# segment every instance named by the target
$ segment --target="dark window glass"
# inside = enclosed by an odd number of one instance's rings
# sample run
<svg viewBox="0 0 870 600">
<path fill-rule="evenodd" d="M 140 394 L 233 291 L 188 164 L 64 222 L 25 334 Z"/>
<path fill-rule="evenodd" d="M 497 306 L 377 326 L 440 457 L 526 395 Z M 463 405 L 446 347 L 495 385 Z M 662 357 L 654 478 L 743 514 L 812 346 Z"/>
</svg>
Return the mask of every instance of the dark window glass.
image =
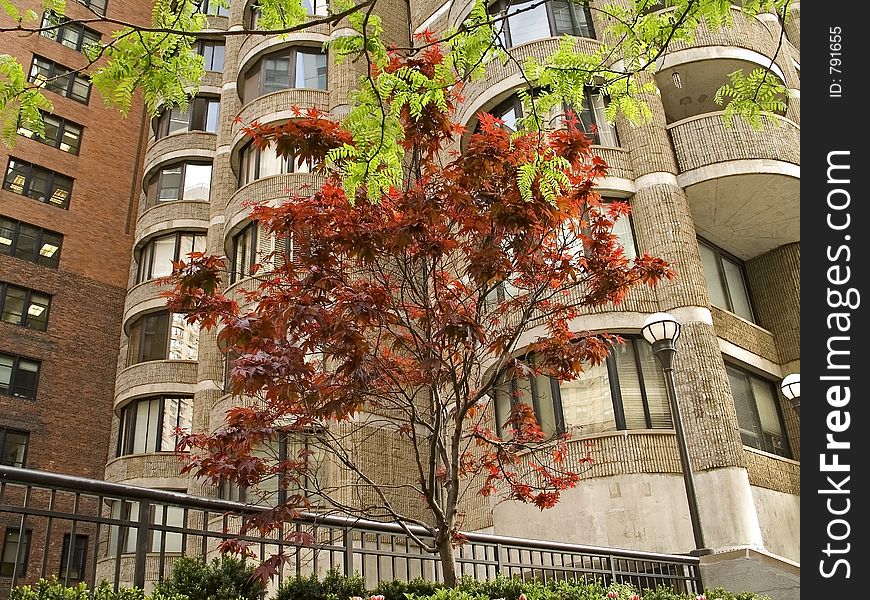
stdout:
<svg viewBox="0 0 870 600">
<path fill-rule="evenodd" d="M 31 538 L 31 530 L 25 530 L 24 535 L 21 535 L 20 529 L 7 527 L 5 531 L 3 543 L 2 558 L 0 558 L 0 576 L 5 577 L 11 577 L 14 575 L 19 578 L 26 575 L 29 557 Z M 16 558 L 18 559 L 16 567 Z"/>
<path fill-rule="evenodd" d="M 515 1 L 503 0 L 492 5 L 490 12 L 494 14 L 508 15 L 506 19 L 496 26 L 503 43 L 508 47 L 513 47 L 537 40 L 565 35 L 595 38 L 595 33 L 589 7 L 569 0 L 552 0 L 542 3 L 531 0 Z"/>
<path fill-rule="evenodd" d="M 29 78 L 30 82 L 54 92 L 82 103 L 87 104 L 90 96 L 90 82 L 87 77 L 79 74 L 64 66 L 42 57 L 34 55 Z"/>
<path fill-rule="evenodd" d="M 206 239 L 205 233 L 178 232 L 173 234 L 152 238 L 142 247 L 138 255 L 138 266 L 137 282 L 142 282 L 154 278 L 168 276 L 172 271 L 172 261 L 188 260 L 188 255 L 193 252 L 204 252 Z"/>
<path fill-rule="evenodd" d="M 244 101 L 248 102 L 265 94 L 293 88 L 327 89 L 327 56 L 320 49 L 306 48 L 288 48 L 262 58 L 256 62 L 254 66 L 244 74 Z"/>
<path fill-rule="evenodd" d="M 71 154 L 78 154 L 80 147 L 83 130 L 82 126 L 57 116 L 43 112 L 42 115 L 45 127 L 45 133 L 44 137 L 33 131 L 23 126 L 19 126 L 17 134 L 33 139 L 42 143 L 62 150 Z"/>
<path fill-rule="evenodd" d="M 79 23 L 71 22 L 66 18 L 58 15 L 50 11 L 46 11 L 43 16 L 40 35 L 58 42 L 76 51 L 83 51 L 91 45 L 101 43 L 101 37 L 100 33 Z"/>
<path fill-rule="evenodd" d="M 62 208 L 68 209 L 74 179 L 42 167 L 14 158 L 10 157 L 3 185 L 4 189 L 26 196 L 41 202 Z"/>
<path fill-rule="evenodd" d="M 230 282 L 233 283 L 252 274 L 253 267 L 257 261 L 257 227 L 256 223 L 250 223 L 243 229 L 233 237 L 233 258 L 232 269 L 230 275 Z"/>
<path fill-rule="evenodd" d="M 194 51 L 204 57 L 204 66 L 206 71 L 221 72 L 224 67 L 224 53 L 225 47 L 223 41 L 215 41 L 203 40 L 197 42 L 194 46 Z"/>
<path fill-rule="evenodd" d="M 64 534 L 63 543 L 59 568 L 59 578 L 65 580 L 76 582 L 84 579 L 87 555 L 88 536 L 77 534 L 76 533 L 72 551 L 70 555 L 70 544 L 71 534 Z"/>
<path fill-rule="evenodd" d="M 49 295 L 32 290 L 0 282 L 0 320 L 10 323 L 42 331 L 47 329 L 49 309 L 51 299 Z"/>
<path fill-rule="evenodd" d="M 17 467 L 21 468 L 25 466 L 29 436 L 28 432 L 4 428 L 0 428 L 0 464 L 4 465 Z"/>
<path fill-rule="evenodd" d="M 229 16 L 229 1 L 223 2 L 219 0 L 201 0 L 198 11 L 206 15 L 221 16 Z"/>
<path fill-rule="evenodd" d="M 82 4 L 89 8 L 98 15 L 105 16 L 107 4 L 107 0 L 77 0 Z"/>
<path fill-rule="evenodd" d="M 63 235 L 31 225 L 4 217 L 0 217 L 0 254 L 4 254 L 53 268 L 58 266 Z"/>
<path fill-rule="evenodd" d="M 155 360 L 197 360 L 199 326 L 187 323 L 184 315 L 162 311 L 145 315 L 136 320 L 130 325 L 129 336 L 128 365 Z"/>
<path fill-rule="evenodd" d="M 791 457 L 790 450 L 777 400 L 777 394 L 771 382 L 735 366 L 725 364 L 734 401 L 742 443 L 747 446 L 785 457 Z"/>
<path fill-rule="evenodd" d="M 36 395 L 40 366 L 40 362 L 30 359 L 13 355 L 0 353 L 0 394 L 30 399 L 34 399 Z"/>
<path fill-rule="evenodd" d="M 551 435 L 576 425 L 584 435 L 616 430 L 672 428 L 672 421 L 663 374 L 656 362 L 649 345 L 640 338 L 626 337 L 624 344 L 614 345 L 604 364 L 588 365 L 579 380 L 560 382 L 543 375 L 520 376 L 513 370 L 503 375 L 495 392 L 495 413 L 498 425 L 503 432 L 513 403 L 525 403 L 532 407 L 544 432 Z M 537 360 L 535 356 L 527 356 L 520 360 L 533 366 Z"/>
<path fill-rule="evenodd" d="M 132 454 L 147 453 L 162 451 L 175 451 L 179 438 L 176 434 L 176 428 L 190 431 L 192 423 L 192 399 L 188 397 L 158 397 L 134 401 L 123 408 L 121 415 L 117 456 Z"/>
<path fill-rule="evenodd" d="M 148 208 L 164 202 L 183 200 L 200 201 L 208 201 L 209 197 L 212 167 L 210 163 L 185 163 L 172 164 L 162 168 L 149 179 L 147 195 Z"/>
<path fill-rule="evenodd" d="M 160 139 L 171 133 L 179 131 L 202 131 L 216 133 L 219 122 L 220 103 L 218 99 L 198 97 L 191 102 L 187 109 L 183 111 L 180 107 L 174 107 L 166 110 L 153 120 L 153 127 L 156 139 Z"/>
<path fill-rule="evenodd" d="M 754 318 L 744 271 L 743 265 L 740 261 L 705 241 L 699 240 L 699 248 L 704 273 L 710 297 L 711 304 L 729 311 L 747 320 L 754 322 Z"/>
</svg>

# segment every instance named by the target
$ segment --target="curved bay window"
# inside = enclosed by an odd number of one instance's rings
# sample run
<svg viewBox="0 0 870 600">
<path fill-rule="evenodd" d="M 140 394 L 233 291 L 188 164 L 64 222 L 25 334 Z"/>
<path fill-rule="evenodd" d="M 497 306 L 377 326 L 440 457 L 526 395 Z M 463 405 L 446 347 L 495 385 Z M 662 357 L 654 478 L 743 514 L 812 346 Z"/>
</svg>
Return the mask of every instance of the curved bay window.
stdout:
<svg viewBox="0 0 870 600">
<path fill-rule="evenodd" d="M 165 451 L 174 452 L 181 437 L 176 433 L 177 428 L 190 432 L 192 421 L 192 397 L 169 397 L 161 396 L 133 401 L 125 406 L 121 412 L 117 452 L 117 456 Z"/>
<path fill-rule="evenodd" d="M 552 0 L 542 3 L 537 0 L 518 1 L 514 0 L 501 0 L 490 6 L 489 13 L 495 15 L 507 15 L 500 25 L 496 23 L 496 30 L 500 32 L 500 36 L 505 47 L 515 47 L 536 40 L 567 35 L 589 38 L 596 38 L 590 10 L 587 5 L 566 0 Z"/>
<path fill-rule="evenodd" d="M 726 363 L 725 367 L 734 401 L 742 443 L 747 446 L 788 458 L 792 457 L 777 400 L 776 390 L 771 382 L 745 370 Z"/>
<path fill-rule="evenodd" d="M 153 238 L 142 247 L 138 254 L 138 261 L 137 284 L 155 278 L 167 276 L 172 273 L 172 261 L 187 260 L 189 254 L 193 252 L 205 252 L 206 238 L 205 233 L 178 232 Z"/>
<path fill-rule="evenodd" d="M 713 245 L 699 239 L 699 249 L 711 304 L 735 314 L 749 321 L 754 322 L 752 306 L 742 262 Z"/>
<path fill-rule="evenodd" d="M 144 315 L 133 321 L 129 328 L 128 366 L 142 362 L 161 360 L 197 360 L 199 325 L 187 322 L 183 314 L 161 311 Z"/>
<path fill-rule="evenodd" d="M 240 187 L 259 179 L 274 175 L 292 173 L 309 173 L 313 166 L 307 161 L 298 160 L 293 157 L 279 157 L 274 146 L 259 150 L 249 142 L 241 152 L 240 159 L 239 182 Z"/>
<path fill-rule="evenodd" d="M 212 166 L 210 162 L 182 162 L 163 167 L 149 179 L 146 196 L 148 208 L 167 202 L 184 200 L 195 201 L 209 201 Z"/>
<path fill-rule="evenodd" d="M 615 127 L 607 120 L 605 112 L 606 100 L 605 95 L 595 88 L 587 87 L 584 94 L 584 104 L 581 112 L 576 115 L 584 132 L 591 138 L 593 144 L 612 147 L 618 147 L 619 143 Z M 504 126 L 514 131 L 518 130 L 518 122 L 525 114 L 522 100 L 517 94 L 513 94 L 490 110 L 486 112 L 504 121 Z M 557 125 L 564 113 L 541 115 L 541 120 L 551 125 Z"/>
<path fill-rule="evenodd" d="M 595 366 L 587 365 L 580 379 L 560 383 L 552 377 L 539 375 L 520 376 L 512 372 L 504 374 L 495 393 L 495 414 L 500 432 L 505 435 L 505 423 L 510 415 L 511 403 L 525 403 L 533 407 L 541 428 L 549 435 L 566 431 L 570 427 L 579 427 L 582 435 L 628 429 L 669 429 L 673 426 L 664 378 L 649 345 L 640 338 L 626 336 L 624 343 L 614 345 L 604 363 Z M 523 360 L 537 362 L 534 356 L 528 356 Z"/>
<path fill-rule="evenodd" d="M 252 274 L 253 267 L 257 261 L 258 227 L 256 222 L 251 222 L 232 238 L 232 268 L 230 274 L 230 283 L 234 283 L 239 280 Z"/>
<path fill-rule="evenodd" d="M 164 110 L 160 115 L 152 120 L 152 126 L 156 140 L 158 140 L 174 132 L 200 131 L 212 133 L 217 133 L 219 121 L 220 101 L 216 98 L 197 97 L 192 100 L 185 111 L 177 106 Z"/>
<path fill-rule="evenodd" d="M 327 86 L 327 56 L 320 48 L 308 47 L 290 47 L 262 57 L 245 73 L 242 91 L 244 103 L 270 93 L 296 88 L 325 90 Z"/>
</svg>

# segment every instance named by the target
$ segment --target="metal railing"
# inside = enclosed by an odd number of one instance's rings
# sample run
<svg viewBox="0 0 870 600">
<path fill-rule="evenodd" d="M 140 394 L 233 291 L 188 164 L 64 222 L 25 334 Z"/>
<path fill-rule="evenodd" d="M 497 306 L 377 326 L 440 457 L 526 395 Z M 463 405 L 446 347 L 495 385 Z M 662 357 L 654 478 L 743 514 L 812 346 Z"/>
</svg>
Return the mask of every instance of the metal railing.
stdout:
<svg viewBox="0 0 870 600">
<path fill-rule="evenodd" d="M 183 555 L 214 557 L 220 540 L 243 539 L 261 560 L 276 552 L 291 552 L 292 560 L 279 568 L 277 585 L 286 577 L 337 570 L 345 574 L 361 573 L 370 589 L 382 580 L 423 578 L 438 581 L 442 577 L 438 557 L 423 551 L 398 525 L 332 515 L 304 514 L 275 533 L 264 537 L 237 535 L 242 521 L 265 509 L 234 502 L 0 465 L 0 525 L 3 529 L 2 565 L 0 569 L 0 598 L 13 586 L 56 575 L 66 584 L 84 581 L 91 586 L 107 578 L 116 588 L 133 585 L 143 587 L 169 574 L 173 560 Z M 680 592 L 701 593 L 698 557 L 635 551 L 472 533 L 466 533 L 467 542 L 456 550 L 459 574 L 483 580 L 499 575 L 524 579 L 599 581 L 630 583 L 641 589 L 666 585 Z M 424 529 L 415 527 L 414 533 L 426 538 Z M 300 546 L 298 539 L 304 532 L 307 542 Z"/>
</svg>

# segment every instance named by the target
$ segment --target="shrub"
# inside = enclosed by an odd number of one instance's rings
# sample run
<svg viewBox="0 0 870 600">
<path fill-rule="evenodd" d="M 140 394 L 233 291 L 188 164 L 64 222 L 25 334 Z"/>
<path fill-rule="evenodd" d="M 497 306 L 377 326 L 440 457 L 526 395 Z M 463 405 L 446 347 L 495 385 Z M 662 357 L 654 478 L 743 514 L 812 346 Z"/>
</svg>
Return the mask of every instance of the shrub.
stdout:
<svg viewBox="0 0 870 600">
<path fill-rule="evenodd" d="M 177 559 L 173 565 L 171 576 L 157 584 L 155 591 L 167 596 L 184 595 L 190 600 L 262 600 L 267 590 L 261 581 L 252 578 L 254 567 L 246 564 L 242 559 L 226 556 L 217 557 L 207 564 L 203 559 L 185 556 Z"/>
<path fill-rule="evenodd" d="M 89 590 L 84 582 L 68 587 L 63 585 L 55 576 L 49 580 L 41 579 L 33 586 L 28 585 L 18 586 L 10 590 L 8 600 L 187 600 L 186 596 L 175 594 L 168 594 L 156 591 L 148 597 L 142 589 L 134 588 L 127 588 L 114 591 L 111 585 L 105 580 L 93 590 Z"/>
<path fill-rule="evenodd" d="M 373 593 L 375 595 L 383 595 L 385 600 L 406 600 L 407 595 L 419 597 L 427 597 L 431 596 L 439 589 L 443 589 L 443 584 L 433 581 L 423 579 L 419 577 L 406 582 L 401 580 L 383 581 L 379 582 Z"/>
<path fill-rule="evenodd" d="M 368 598 L 370 594 L 366 589 L 365 582 L 361 575 L 346 576 L 335 570 L 330 570 L 320 582 L 316 573 L 308 577 L 302 576 L 297 576 L 284 581 L 278 591 L 275 600 L 347 600 L 355 596 Z"/>
</svg>

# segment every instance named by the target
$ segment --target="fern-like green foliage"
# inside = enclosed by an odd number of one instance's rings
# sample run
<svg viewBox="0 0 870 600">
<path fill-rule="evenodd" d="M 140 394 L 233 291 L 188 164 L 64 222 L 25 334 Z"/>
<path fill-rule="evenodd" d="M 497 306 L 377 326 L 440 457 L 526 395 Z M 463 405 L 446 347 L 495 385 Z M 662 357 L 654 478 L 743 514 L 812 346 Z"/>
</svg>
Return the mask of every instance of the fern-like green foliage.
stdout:
<svg viewBox="0 0 870 600">
<path fill-rule="evenodd" d="M 787 109 L 786 99 L 786 90 L 779 78 L 766 69 L 762 68 L 756 68 L 747 75 L 738 70 L 728 74 L 729 83 L 722 86 L 715 94 L 714 101 L 721 106 L 725 103 L 724 118 L 727 127 L 733 127 L 734 116 L 741 116 L 753 129 L 763 129 L 764 123 L 762 117 L 764 113 L 774 113 L 783 112 Z M 778 125 L 780 120 L 774 120 Z"/>
<path fill-rule="evenodd" d="M 126 115 L 131 108 L 133 95 L 137 88 L 142 90 L 146 109 L 151 114 L 156 114 L 161 105 L 178 105 L 186 108 L 190 98 L 194 95 L 205 72 L 203 58 L 192 50 L 193 38 L 173 31 L 198 32 L 207 24 L 206 16 L 198 12 L 198 5 L 190 0 L 156 0 L 152 12 L 152 26 L 174 32 L 142 32 L 127 28 L 113 34 L 115 42 L 107 48 L 88 48 L 89 59 L 95 60 L 101 52 L 109 61 L 93 73 L 92 81 L 108 106 L 113 106 Z"/>
<path fill-rule="evenodd" d="M 309 17 L 307 10 L 300 0 L 259 0 L 253 5 L 259 12 L 256 28 L 260 30 L 273 30 L 284 29 L 304 23 Z"/>
<path fill-rule="evenodd" d="M 40 110 L 47 111 L 52 111 L 52 104 L 37 88 L 29 87 L 22 65 L 12 55 L 0 55 L 0 134 L 4 143 L 9 147 L 14 147 L 19 126 L 29 129 L 40 135 L 44 135 L 44 125 Z"/>
</svg>

